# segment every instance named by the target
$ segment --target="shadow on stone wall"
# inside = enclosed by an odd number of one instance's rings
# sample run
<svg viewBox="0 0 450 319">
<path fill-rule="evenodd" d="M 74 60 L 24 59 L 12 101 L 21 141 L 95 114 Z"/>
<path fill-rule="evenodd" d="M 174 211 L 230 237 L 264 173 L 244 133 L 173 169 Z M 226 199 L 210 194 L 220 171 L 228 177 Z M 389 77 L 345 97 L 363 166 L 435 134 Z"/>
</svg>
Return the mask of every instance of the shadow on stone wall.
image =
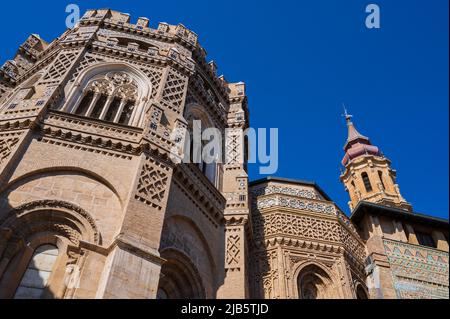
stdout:
<svg viewBox="0 0 450 319">
<path fill-rule="evenodd" d="M 34 251 L 29 247 L 26 239 L 21 235 L 20 231 L 15 231 L 5 225 L 5 220 L 14 214 L 14 208 L 10 203 L 6 195 L 2 194 L 0 221 L 0 299 L 55 299 L 55 294 L 48 286 L 48 280 L 52 270 L 51 266 L 47 270 L 48 262 L 48 256 L 54 260 L 59 256 L 49 255 L 50 248 L 40 244 Z M 57 248 L 53 245 L 53 250 L 57 252 Z M 22 227 L 33 227 L 26 224 Z"/>
<path fill-rule="evenodd" d="M 273 297 L 270 269 L 270 260 L 269 260 L 271 252 L 266 249 L 264 238 L 265 221 L 260 212 L 257 208 L 252 207 L 250 211 L 252 223 L 253 237 L 250 241 L 250 249 L 249 268 L 250 274 L 249 276 L 250 298 L 255 299 L 263 299 L 269 296 Z"/>
</svg>

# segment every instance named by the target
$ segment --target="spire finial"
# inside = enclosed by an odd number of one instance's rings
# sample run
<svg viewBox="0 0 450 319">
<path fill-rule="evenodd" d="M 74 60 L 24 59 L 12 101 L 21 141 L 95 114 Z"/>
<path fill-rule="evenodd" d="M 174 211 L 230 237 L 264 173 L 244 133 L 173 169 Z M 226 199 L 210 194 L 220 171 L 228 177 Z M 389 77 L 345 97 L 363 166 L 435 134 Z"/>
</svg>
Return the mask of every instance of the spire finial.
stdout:
<svg viewBox="0 0 450 319">
<path fill-rule="evenodd" d="M 352 114 L 351 116 L 348 112 L 346 107 L 344 103 L 342 103 L 343 108 L 344 110 L 344 114 L 342 116 L 346 118 L 347 123 L 349 123 L 350 122 L 352 117 L 354 116 Z"/>
<path fill-rule="evenodd" d="M 344 103 L 343 104 L 344 114 L 341 115 L 346 118 L 347 125 L 348 131 L 348 135 L 347 142 L 344 148 L 347 151 L 347 147 L 351 144 L 348 144 L 353 141 L 359 140 L 360 142 L 364 141 L 364 144 L 370 144 L 369 138 L 364 136 L 358 132 L 352 120 L 353 115 L 349 114 L 346 107 Z"/>
</svg>

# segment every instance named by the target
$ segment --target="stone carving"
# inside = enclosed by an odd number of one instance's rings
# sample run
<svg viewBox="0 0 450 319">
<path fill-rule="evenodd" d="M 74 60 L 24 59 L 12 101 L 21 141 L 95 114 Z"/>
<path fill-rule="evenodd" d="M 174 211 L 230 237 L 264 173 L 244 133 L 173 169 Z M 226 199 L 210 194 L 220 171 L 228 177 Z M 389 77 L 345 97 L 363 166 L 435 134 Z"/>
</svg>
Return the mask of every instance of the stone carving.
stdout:
<svg viewBox="0 0 450 319">
<path fill-rule="evenodd" d="M 241 142 L 241 138 L 242 138 L 238 131 L 227 135 L 226 146 L 226 162 L 224 162 L 228 165 L 239 165 L 241 161 L 241 153 L 242 155 L 241 147 L 242 149 Z"/>
<path fill-rule="evenodd" d="M 87 53 L 81 61 L 77 67 L 71 78 L 70 82 L 73 82 L 78 77 L 79 73 L 88 67 L 105 61 L 104 59 L 95 55 Z"/>
<path fill-rule="evenodd" d="M 62 297 L 93 298 L 92 292 L 104 290 L 111 296 L 147 298 L 158 289 L 158 280 L 180 277 L 188 266 L 193 278 L 177 292 L 183 297 L 183 287 L 198 282 L 206 292 L 197 296 L 219 297 L 224 292 L 231 297 L 243 297 L 251 289 L 254 297 L 285 298 L 326 296 L 309 289 L 325 285 L 312 275 L 327 273 L 326 285 L 344 298 L 354 298 L 357 287 L 364 286 L 365 246 L 348 217 L 316 186 L 300 182 L 268 182 L 248 184 L 244 160 L 245 146 L 241 130 L 249 124 L 244 83 L 230 83 L 217 74 L 217 65 L 206 62 L 206 52 L 197 42 L 197 36 L 183 26 L 161 23 L 157 30 L 149 28 L 147 19 L 140 18 L 137 25 L 130 24 L 129 15 L 107 10 L 92 10 L 74 27 L 49 44 L 33 35 L 22 45 L 16 57 L 0 68 L 0 102 L 1 106 L 0 141 L 0 168 L 6 167 L 26 133 L 33 137 L 30 143 L 23 143 L 24 157 L 14 156 L 13 171 L 2 175 L 4 185 L 29 178 L 38 184 L 27 190 L 5 190 L 1 198 L 4 203 L 11 196 L 11 203 L 60 195 L 53 189 L 48 190 L 33 173 L 35 169 L 56 173 L 43 161 L 64 165 L 76 176 L 78 157 L 90 159 L 79 168 L 98 177 L 102 175 L 112 185 L 124 178 L 117 193 L 124 194 L 122 210 L 103 206 L 106 200 L 80 193 L 71 198 L 95 216 L 95 222 L 87 212 L 72 203 L 45 200 L 28 203 L 12 210 L 0 220 L 0 256 L 11 258 L 35 235 L 50 234 L 69 240 L 67 263 L 79 267 L 82 285 L 88 283 L 90 288 L 72 289 Z M 385 241 L 385 249 L 392 271 L 398 297 L 448 297 L 448 254 L 436 250 Z M 210 183 L 196 164 L 177 165 L 169 159 L 170 152 L 182 156 L 184 144 L 183 133 L 188 123 L 190 107 L 194 106 L 208 116 L 208 124 L 230 133 L 225 144 L 226 165 L 218 165 L 216 184 Z M 63 183 L 66 199 L 80 188 L 75 179 Z M 110 240 L 121 228 L 123 214 L 130 238 L 119 235 L 114 242 Z M 102 247 L 96 221 L 100 224 L 112 246 Z M 139 217 L 153 212 L 158 223 L 146 226 Z M 162 253 L 173 252 L 173 267 L 164 272 L 166 258 Z M 298 281 L 302 270 L 313 264 L 321 269 L 311 267 L 305 282 Z M 160 257 L 150 256 L 148 247 L 157 247 L 160 233 Z M 146 262 L 162 263 L 161 276 L 151 267 L 146 268 Z M 208 254 L 213 276 L 207 277 L 204 254 Z M 104 265 L 96 254 L 107 256 L 113 251 L 117 254 Z M 95 284 L 100 273 L 109 284 L 99 289 Z M 167 229 L 157 227 L 172 219 L 173 225 Z M 132 254 L 126 255 L 114 248 L 115 243 Z M 355 190 L 351 200 L 361 199 L 362 194 Z M 444 234 L 437 246 L 446 249 Z M 390 192 L 399 194 L 398 186 L 392 185 Z M 82 186 L 103 192 L 93 184 Z M 7 263 L 2 258 L 0 265 L 0 274 Z M 175 296 L 170 293 L 158 291 L 157 295 Z M 187 259 L 175 259 L 175 251 Z M 105 170 L 103 165 L 114 167 L 116 171 Z M 131 270 L 121 278 L 120 270 Z M 65 104 L 64 112 L 54 109 Z M 134 214 L 125 209 L 143 210 Z M 127 193 L 134 202 L 129 207 Z M 145 156 L 139 168 L 134 166 Z M 189 227 L 195 225 L 195 231 L 189 233 Z M 250 194 L 252 207 L 248 209 Z"/>
<path fill-rule="evenodd" d="M 71 227 L 65 224 L 55 223 L 54 225 L 53 223 L 51 229 L 56 231 L 60 233 L 65 237 L 70 240 L 73 245 L 78 246 L 81 238 L 81 234 Z"/>
<path fill-rule="evenodd" d="M 313 212 L 322 213 L 333 215 L 336 215 L 336 209 L 334 204 L 328 204 L 319 202 L 315 202 L 280 196 L 271 196 L 273 197 L 263 199 L 257 201 L 256 208 L 260 210 L 262 209 L 279 206 L 280 207 L 287 207 L 299 209 Z"/>
<path fill-rule="evenodd" d="M 227 236 L 226 253 L 226 262 L 227 268 L 233 268 L 239 265 L 240 259 L 240 238 L 239 234 L 234 233 L 236 234 L 230 234 Z"/>
<path fill-rule="evenodd" d="M 138 96 L 138 90 L 137 85 L 133 79 L 127 73 L 121 72 L 110 72 L 103 78 L 97 79 L 91 82 L 86 88 L 88 91 L 91 90 L 96 93 L 105 94 L 109 96 L 116 96 L 122 99 L 136 101 Z"/>
<path fill-rule="evenodd" d="M 4 133 L 0 134 L 0 167 L 2 167 L 16 147 L 19 141 L 22 134 L 22 132 L 12 132 L 10 133 Z"/>
<path fill-rule="evenodd" d="M 166 80 L 165 86 L 162 93 L 162 103 L 172 109 L 178 112 L 180 111 L 181 106 L 184 101 L 185 89 L 187 82 L 186 77 L 182 75 L 177 71 L 170 69 L 169 73 Z"/>
<path fill-rule="evenodd" d="M 45 83 L 55 81 L 59 79 L 62 75 L 64 75 L 73 62 L 77 54 L 76 52 L 67 52 L 60 54 L 53 64 L 48 70 L 46 74 L 43 78 L 42 84 L 43 83 Z"/>
<path fill-rule="evenodd" d="M 311 199 L 321 199 L 321 196 L 314 191 L 313 190 L 303 189 L 273 185 L 261 187 L 253 190 L 251 192 L 253 200 L 256 200 L 256 197 L 263 195 L 276 194 L 282 194 L 294 196 Z"/>
<path fill-rule="evenodd" d="M 55 200 L 39 200 L 37 201 L 29 202 L 12 209 L 12 210 L 4 219 L 0 220 L 0 224 L 3 227 L 8 227 L 24 214 L 35 210 L 54 209 L 64 209 L 78 214 L 82 217 L 89 223 L 92 228 L 94 241 L 96 244 L 100 244 L 100 235 L 95 222 L 91 215 L 83 209 L 76 205 L 68 202 Z M 60 226 L 59 229 L 63 229 Z M 73 235 L 74 234 L 70 235 L 74 238 Z"/>
<path fill-rule="evenodd" d="M 168 169 L 160 164 L 156 163 L 153 159 L 147 158 L 147 160 L 142 167 L 135 197 L 139 200 L 149 205 L 159 209 L 162 207 L 162 202 L 166 193 L 167 189 L 168 175 Z"/>
<path fill-rule="evenodd" d="M 353 255 L 362 263 L 365 258 L 365 250 L 363 245 L 345 228 L 336 221 L 325 220 L 313 217 L 279 212 L 275 212 L 253 216 L 253 225 L 255 240 L 264 240 L 270 237 L 285 236 L 294 236 L 300 238 L 308 238 L 323 241 L 327 241 L 337 243 L 342 243 L 349 253 Z"/>
<path fill-rule="evenodd" d="M 160 82 L 161 82 L 162 70 L 159 68 L 155 67 L 151 66 L 153 67 L 141 67 L 140 70 L 144 72 L 150 80 L 152 84 L 153 88 L 152 89 L 151 98 L 153 98 L 154 99 L 159 92 Z"/>
</svg>

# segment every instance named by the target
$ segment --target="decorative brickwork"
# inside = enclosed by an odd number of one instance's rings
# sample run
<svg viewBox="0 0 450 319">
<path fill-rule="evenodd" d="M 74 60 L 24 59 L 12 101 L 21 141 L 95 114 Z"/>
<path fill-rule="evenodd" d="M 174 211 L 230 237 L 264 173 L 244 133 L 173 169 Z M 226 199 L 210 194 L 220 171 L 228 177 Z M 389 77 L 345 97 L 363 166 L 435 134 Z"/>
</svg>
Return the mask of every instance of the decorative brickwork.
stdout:
<svg viewBox="0 0 450 319">
<path fill-rule="evenodd" d="M 448 298 L 448 237 L 437 219 L 425 220 L 433 226 L 410 225 L 409 205 L 401 196 L 388 160 L 349 123 L 349 135 L 344 162 L 347 167 L 341 178 L 350 193 L 352 210 L 363 200 L 403 210 L 389 220 L 393 212 L 366 213 L 349 218 L 315 183 L 272 178 L 249 183 L 246 159 L 248 152 L 243 133 L 250 125 L 245 82 L 231 83 L 218 74 L 218 65 L 206 59 L 206 51 L 199 43 L 196 34 L 184 26 L 161 23 L 155 28 L 150 28 L 148 19 L 140 18 L 133 25 L 128 14 L 106 9 L 87 11 L 77 24 L 49 44 L 35 34 L 28 37 L 13 58 L 0 67 L 0 298 L 20 297 L 21 280 L 43 248 L 51 247 L 55 263 L 44 273 L 48 278 L 39 295 L 49 298 L 183 298 L 368 298 Z M 202 120 L 202 128 L 215 127 L 224 133 L 223 163 L 179 163 L 187 149 L 185 133 L 195 119 Z M 435 245 L 436 249 L 426 248 L 418 242 Z"/>
<path fill-rule="evenodd" d="M 438 250 L 385 239 L 383 240 L 384 246 L 390 265 L 394 282 L 394 285 L 398 298 L 407 299 L 449 299 L 449 254 Z"/>
<path fill-rule="evenodd" d="M 137 188 L 136 197 L 138 199 L 153 207 L 161 208 L 161 202 L 164 198 L 165 194 L 167 191 L 168 172 L 168 168 L 163 165 L 156 163 L 153 159 L 148 158 L 144 164 L 141 171 Z"/>
<path fill-rule="evenodd" d="M 0 133 L 0 169 L 7 160 L 15 149 L 18 143 L 23 132 L 6 132 L 4 133 Z"/>
</svg>

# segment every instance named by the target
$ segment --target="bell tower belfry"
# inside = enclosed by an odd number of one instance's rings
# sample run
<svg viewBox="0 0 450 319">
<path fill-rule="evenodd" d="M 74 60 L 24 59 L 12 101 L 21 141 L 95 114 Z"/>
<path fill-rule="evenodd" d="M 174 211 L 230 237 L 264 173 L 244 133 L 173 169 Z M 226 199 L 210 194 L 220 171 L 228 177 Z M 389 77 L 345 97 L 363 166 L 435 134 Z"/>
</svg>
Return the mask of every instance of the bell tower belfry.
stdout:
<svg viewBox="0 0 450 319">
<path fill-rule="evenodd" d="M 339 178 L 344 185 L 350 196 L 349 206 L 351 210 L 355 209 L 357 205 L 360 201 L 365 201 L 400 208 L 408 211 L 412 211 L 412 206 L 401 195 L 398 184 L 396 182 L 396 171 L 391 168 L 391 161 L 381 152 L 379 148 L 371 143 L 368 137 L 364 136 L 358 132 L 352 120 L 352 116 L 345 109 L 345 114 L 348 130 L 348 137 L 344 147 L 345 155 L 341 163 L 346 168 Z"/>
</svg>

